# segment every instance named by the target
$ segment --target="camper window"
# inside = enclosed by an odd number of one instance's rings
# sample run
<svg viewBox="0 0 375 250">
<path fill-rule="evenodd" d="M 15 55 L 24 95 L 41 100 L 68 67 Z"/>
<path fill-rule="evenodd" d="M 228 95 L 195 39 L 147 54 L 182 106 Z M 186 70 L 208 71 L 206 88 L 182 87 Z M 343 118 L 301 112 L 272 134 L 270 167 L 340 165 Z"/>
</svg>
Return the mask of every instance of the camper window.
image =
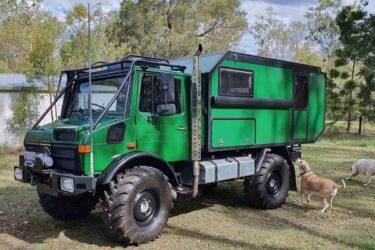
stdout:
<svg viewBox="0 0 375 250">
<path fill-rule="evenodd" d="M 232 96 L 244 96 L 248 97 L 253 95 L 253 71 L 249 71 L 232 69 L 224 68 L 220 68 L 220 78 L 219 95 Z"/>
<path fill-rule="evenodd" d="M 296 75 L 295 80 L 295 109 L 299 110 L 308 108 L 307 107 L 308 99 L 308 76 L 304 75 Z"/>
</svg>

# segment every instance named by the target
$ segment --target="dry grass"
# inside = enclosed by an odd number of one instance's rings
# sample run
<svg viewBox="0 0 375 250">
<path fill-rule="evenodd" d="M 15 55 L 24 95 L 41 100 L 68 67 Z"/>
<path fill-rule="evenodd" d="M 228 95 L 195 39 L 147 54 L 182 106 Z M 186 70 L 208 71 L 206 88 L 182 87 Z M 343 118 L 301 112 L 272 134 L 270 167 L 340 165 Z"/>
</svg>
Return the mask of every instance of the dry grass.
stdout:
<svg viewBox="0 0 375 250">
<path fill-rule="evenodd" d="M 194 200 L 186 199 L 177 200 L 167 227 L 157 240 L 139 247 L 143 249 L 231 249 L 235 248 L 254 249 L 375 249 L 375 179 L 372 185 L 365 187 L 361 183 L 363 176 L 349 182 L 346 190 L 340 192 L 335 201 L 333 211 L 325 215 L 319 212 L 322 206 L 319 201 L 314 200 L 304 208 L 296 205 L 298 197 L 295 192 L 291 192 L 285 205 L 278 210 L 262 211 L 250 208 L 242 189 L 242 181 L 221 184 L 210 194 L 203 195 Z M 39 206 L 34 188 L 27 185 L 16 183 L 13 179 L 12 167 L 17 161 L 17 154 L 6 154 L 1 157 L 0 168 L 0 208 L 5 214 L 0 216 L 0 249 L 14 248 L 51 249 L 104 249 L 113 247 L 122 248 L 107 235 L 102 227 L 98 209 L 85 220 L 64 223 L 54 220 L 45 214 Z M 338 181 L 349 174 L 352 162 L 359 158 L 375 157 L 374 139 L 368 136 L 359 138 L 352 136 L 339 140 L 335 137 L 325 136 L 321 141 L 313 145 L 303 146 L 303 155 L 317 174 Z"/>
</svg>

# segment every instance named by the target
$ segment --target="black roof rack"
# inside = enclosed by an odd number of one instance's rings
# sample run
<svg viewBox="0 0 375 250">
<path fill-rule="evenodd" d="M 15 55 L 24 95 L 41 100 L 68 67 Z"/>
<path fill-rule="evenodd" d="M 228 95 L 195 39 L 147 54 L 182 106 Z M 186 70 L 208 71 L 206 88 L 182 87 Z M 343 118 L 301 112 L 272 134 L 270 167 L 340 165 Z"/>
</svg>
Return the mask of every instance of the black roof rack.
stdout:
<svg viewBox="0 0 375 250">
<path fill-rule="evenodd" d="M 119 65 L 123 65 L 120 67 L 124 67 L 123 64 L 126 63 L 130 63 L 137 59 L 142 59 L 140 60 L 144 63 L 150 62 L 150 63 L 162 66 L 170 67 L 172 70 L 176 70 L 184 72 L 186 68 L 187 67 L 179 65 L 171 64 L 168 59 L 145 56 L 142 56 L 130 54 L 121 59 L 117 61 L 112 62 L 108 62 L 100 61 L 95 63 L 91 65 L 91 69 L 93 70 L 111 66 L 121 64 Z M 61 71 L 66 73 L 73 72 L 80 72 L 89 70 L 88 66 L 83 68 L 73 69 L 68 69 Z"/>
</svg>

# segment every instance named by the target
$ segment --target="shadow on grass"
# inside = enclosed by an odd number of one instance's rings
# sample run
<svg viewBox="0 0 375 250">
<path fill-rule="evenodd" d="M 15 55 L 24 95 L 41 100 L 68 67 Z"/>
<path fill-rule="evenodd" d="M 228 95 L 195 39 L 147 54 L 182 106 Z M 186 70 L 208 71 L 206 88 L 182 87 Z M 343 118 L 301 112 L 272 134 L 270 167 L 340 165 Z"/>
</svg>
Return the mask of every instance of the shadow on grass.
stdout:
<svg viewBox="0 0 375 250">
<path fill-rule="evenodd" d="M 249 249 L 295 249 L 293 248 L 288 248 L 278 247 L 271 245 L 263 244 L 259 245 L 251 244 L 251 243 L 238 240 L 233 240 L 225 238 L 221 236 L 217 236 L 208 234 L 203 232 L 199 232 L 182 228 L 183 227 L 168 226 L 168 229 L 170 229 L 169 233 L 172 234 L 180 236 L 187 237 L 199 240 L 208 241 L 212 241 L 221 243 L 227 245 L 229 245 L 229 247 Z"/>
<path fill-rule="evenodd" d="M 92 244 L 101 247 L 121 247 L 125 246 L 118 243 L 104 230 L 100 216 L 100 208 L 98 208 L 86 218 L 78 221 L 63 222 L 55 220 L 43 212 L 36 199 L 35 190 L 24 187 L 19 188 L 13 187 L 9 187 L 0 189 L 0 193 L 4 195 L 5 199 L 0 202 L 0 210 L 4 211 L 6 215 L 0 217 L 0 233 L 6 233 L 16 238 L 31 244 L 36 243 L 41 243 L 58 238 L 63 235 L 71 240 L 86 244 Z M 207 208 L 216 205 L 220 205 L 229 208 L 239 208 L 248 209 L 248 213 L 255 212 L 257 223 L 248 219 L 242 218 L 235 213 L 231 212 L 225 214 L 238 221 L 239 225 L 244 225 L 250 223 L 256 227 L 260 228 L 264 227 L 268 229 L 270 222 L 274 230 L 283 230 L 288 227 L 300 230 L 333 243 L 339 243 L 350 247 L 367 248 L 363 244 L 352 242 L 348 239 L 340 239 L 332 235 L 322 233 L 319 229 L 306 226 L 293 220 L 276 215 L 271 211 L 261 211 L 252 209 L 245 195 L 242 190 L 242 182 L 239 181 L 221 184 L 214 190 L 208 193 L 204 193 L 196 199 L 185 198 L 176 200 L 174 209 L 171 216 L 176 216 Z M 233 247 L 240 247 L 249 249 L 260 248 L 265 248 L 269 249 L 275 247 L 268 245 L 254 245 L 248 242 L 233 240 L 201 232 L 197 232 L 186 229 L 182 227 L 168 226 L 170 233 L 200 240 L 208 240 L 230 245 Z M 301 208 L 295 204 L 287 202 L 284 207 L 296 215 L 296 218 L 302 218 L 306 212 L 317 209 L 317 207 L 307 206 Z M 361 210 L 358 215 L 369 217 L 374 214 L 369 211 Z M 363 192 L 354 198 L 359 200 L 362 195 L 367 195 Z M 336 205 L 348 210 L 351 208 L 343 205 Z M 354 195 L 349 192 L 348 196 Z"/>
</svg>

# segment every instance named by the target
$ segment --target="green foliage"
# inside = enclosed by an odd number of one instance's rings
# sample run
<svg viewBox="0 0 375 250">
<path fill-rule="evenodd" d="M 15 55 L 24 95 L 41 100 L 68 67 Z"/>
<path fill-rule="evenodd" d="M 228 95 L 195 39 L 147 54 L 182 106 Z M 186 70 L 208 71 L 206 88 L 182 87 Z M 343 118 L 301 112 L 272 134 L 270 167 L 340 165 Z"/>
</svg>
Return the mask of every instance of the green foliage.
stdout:
<svg viewBox="0 0 375 250">
<path fill-rule="evenodd" d="M 308 37 L 309 31 L 307 26 L 304 22 L 296 21 L 292 22 L 288 25 L 281 20 L 277 18 L 273 8 L 270 7 L 266 9 L 266 15 L 256 16 L 256 20 L 250 27 L 249 31 L 258 47 L 258 55 L 285 60 L 291 60 L 295 62 L 314 65 L 318 66 L 322 66 L 324 63 L 319 54 L 314 51 L 314 44 L 305 38 Z"/>
<path fill-rule="evenodd" d="M 308 37 L 318 45 L 320 49 L 324 59 L 326 60 L 326 66 L 325 66 L 328 71 L 333 68 L 334 56 L 334 51 L 338 48 L 339 44 L 338 38 L 339 36 L 339 29 L 335 21 L 335 17 L 342 4 L 342 0 L 319 0 L 319 5 L 315 7 L 310 7 L 305 14 L 307 20 L 307 24 L 309 31 Z"/>
<path fill-rule="evenodd" d="M 27 91 L 22 91 L 16 95 L 16 97 L 12 99 L 11 106 L 12 111 L 12 115 L 6 122 L 6 130 L 13 135 L 19 139 L 23 139 L 28 129 L 30 129 L 35 122 L 39 116 L 38 109 L 40 101 L 38 95 L 35 88 L 32 88 Z"/>
<path fill-rule="evenodd" d="M 287 59 L 288 47 L 288 41 L 289 43 L 287 28 L 286 24 L 281 21 L 275 17 L 276 13 L 272 7 L 267 7 L 265 16 L 256 16 L 256 20 L 254 24 L 249 29 L 250 33 L 253 37 L 258 47 L 258 55 L 266 57 L 269 57 L 281 59 Z"/>
<path fill-rule="evenodd" d="M 240 0 L 212 0 L 208 1 L 198 0 L 165 1 L 159 0 L 128 1 L 124 0 L 121 4 L 120 12 L 116 16 L 112 25 L 108 26 L 107 31 L 108 35 L 113 39 L 117 46 L 126 46 L 133 53 L 172 58 L 189 55 L 193 52 L 198 43 L 204 44 L 204 51 L 208 52 L 233 48 L 246 30 L 247 26 L 246 13 L 240 9 Z"/>
<path fill-rule="evenodd" d="M 344 110 L 347 114 L 346 116 L 347 122 L 347 132 L 349 132 L 351 127 L 351 123 L 355 114 L 358 113 L 360 117 L 360 124 L 362 121 L 362 117 L 368 115 L 368 98 L 364 92 L 369 90 L 370 86 L 360 86 L 359 84 L 359 79 L 355 77 L 357 67 L 372 53 L 374 53 L 372 41 L 374 41 L 372 32 L 374 28 L 371 27 L 372 21 L 362 6 L 353 5 L 349 5 L 343 7 L 337 15 L 336 20 L 337 25 L 339 28 L 339 39 L 342 45 L 340 49 L 336 50 L 336 54 L 337 58 L 335 62 L 335 66 L 344 70 L 341 74 L 341 79 L 345 79 L 349 78 L 351 79 L 344 82 L 342 93 L 343 94 Z M 361 87 L 360 88 L 358 96 L 360 99 L 360 106 L 356 106 L 357 101 L 355 95 L 359 86 Z M 349 73 L 345 67 L 347 65 L 351 66 L 350 67 Z M 361 133 L 361 127 L 360 125 L 359 133 Z"/>
<path fill-rule="evenodd" d="M 312 51 L 310 47 L 304 47 L 302 48 L 301 48 L 295 52 L 292 59 L 294 62 L 306 64 L 310 65 L 321 66 L 324 64 L 323 60 L 317 52 Z"/>
<path fill-rule="evenodd" d="M 340 72 L 336 69 L 335 70 L 334 68 L 330 70 L 329 73 L 329 77 L 332 78 L 336 78 L 340 76 Z"/>
</svg>

